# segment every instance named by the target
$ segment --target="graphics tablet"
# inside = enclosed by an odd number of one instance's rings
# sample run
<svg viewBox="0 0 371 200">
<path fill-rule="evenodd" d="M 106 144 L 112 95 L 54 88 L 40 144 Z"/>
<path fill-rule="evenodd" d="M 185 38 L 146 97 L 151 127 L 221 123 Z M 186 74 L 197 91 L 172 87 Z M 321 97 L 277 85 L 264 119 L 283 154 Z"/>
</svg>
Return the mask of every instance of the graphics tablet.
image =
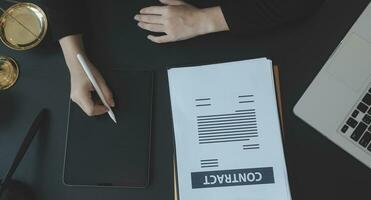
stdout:
<svg viewBox="0 0 371 200">
<path fill-rule="evenodd" d="M 149 182 L 150 150 L 151 136 L 152 101 L 153 91 L 153 72 L 145 71 L 133 71 L 111 70 L 112 71 L 102 73 L 106 81 L 113 93 L 116 106 L 113 109 L 117 119 L 117 124 L 114 123 L 107 114 L 95 117 L 88 117 L 77 104 L 70 102 L 65 158 L 65 163 L 63 175 L 64 184 L 71 186 L 96 186 L 119 187 L 129 187 L 142 188 L 147 186 Z"/>
</svg>

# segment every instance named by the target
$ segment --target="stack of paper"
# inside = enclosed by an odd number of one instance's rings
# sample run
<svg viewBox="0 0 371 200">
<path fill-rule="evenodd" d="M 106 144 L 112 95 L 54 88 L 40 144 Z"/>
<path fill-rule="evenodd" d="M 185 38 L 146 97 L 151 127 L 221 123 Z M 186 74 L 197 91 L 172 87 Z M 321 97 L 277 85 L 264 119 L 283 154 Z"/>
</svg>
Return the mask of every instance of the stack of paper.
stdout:
<svg viewBox="0 0 371 200">
<path fill-rule="evenodd" d="M 291 200 L 281 136 L 274 81 L 272 62 L 266 58 L 252 60 L 235 62 L 202 66 L 170 69 L 168 72 L 176 150 L 176 162 L 178 193 L 179 200 L 274 200 Z"/>
</svg>

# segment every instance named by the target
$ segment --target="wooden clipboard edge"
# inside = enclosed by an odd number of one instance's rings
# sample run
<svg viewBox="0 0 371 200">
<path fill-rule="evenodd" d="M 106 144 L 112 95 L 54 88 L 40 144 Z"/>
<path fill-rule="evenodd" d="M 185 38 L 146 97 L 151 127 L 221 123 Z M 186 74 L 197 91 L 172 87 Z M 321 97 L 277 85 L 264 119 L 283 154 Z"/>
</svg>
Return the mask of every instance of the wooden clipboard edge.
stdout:
<svg viewBox="0 0 371 200">
<path fill-rule="evenodd" d="M 283 140 L 285 137 L 284 130 L 283 111 L 282 100 L 281 89 L 280 80 L 279 67 L 276 65 L 274 65 L 273 68 L 273 72 L 275 87 L 277 102 L 281 127 L 281 132 Z M 173 183 L 174 189 L 174 200 L 178 200 L 177 176 L 176 163 L 176 156 L 174 151 L 173 162 L 173 169 L 174 185 Z"/>
<path fill-rule="evenodd" d="M 174 155 L 173 164 L 173 170 L 174 182 L 173 186 L 174 184 L 174 200 L 178 200 L 178 191 L 177 184 L 178 186 L 177 181 L 177 174 L 176 167 L 176 163 L 175 159 L 176 159 Z"/>
<path fill-rule="evenodd" d="M 284 139 L 285 134 L 284 130 L 284 120 L 283 107 L 282 100 L 281 87 L 280 78 L 279 67 L 276 65 L 274 65 L 273 68 L 274 79 L 275 83 L 275 87 L 277 102 L 278 109 L 280 121 L 282 137 Z"/>
</svg>

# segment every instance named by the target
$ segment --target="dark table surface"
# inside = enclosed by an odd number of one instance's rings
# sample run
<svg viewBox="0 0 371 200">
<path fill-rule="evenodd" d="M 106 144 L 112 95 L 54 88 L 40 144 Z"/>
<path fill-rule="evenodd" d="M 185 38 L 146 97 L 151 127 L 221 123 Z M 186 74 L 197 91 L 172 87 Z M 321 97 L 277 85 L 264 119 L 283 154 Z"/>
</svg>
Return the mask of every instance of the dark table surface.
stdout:
<svg viewBox="0 0 371 200">
<path fill-rule="evenodd" d="M 140 55 L 129 55 L 141 63 L 156 64 L 152 66 L 168 65 L 190 65 L 246 59 L 264 56 L 272 59 L 275 64 L 280 66 L 286 136 L 286 152 L 290 182 L 293 199 L 301 200 L 324 199 L 370 199 L 371 171 L 365 166 L 296 117 L 292 111 L 293 107 L 327 59 L 368 3 L 368 0 L 354 0 L 350 1 L 328 0 L 314 17 L 304 22 L 254 37 L 239 37 L 228 40 L 221 40 L 226 35 L 218 34 L 194 39 L 181 43 L 160 46 L 156 61 L 140 59 Z M 148 199 L 169 200 L 173 198 L 172 158 L 173 154 L 172 135 L 166 68 L 156 67 L 156 81 L 154 115 L 151 183 L 148 189 L 117 189 L 74 187 L 67 187 L 62 184 L 62 175 L 67 116 L 67 108 L 69 100 L 69 75 L 61 52 L 56 44 L 45 44 L 31 51 L 17 52 L 0 45 L 0 54 L 10 56 L 16 59 L 20 66 L 20 77 L 16 85 L 9 90 L 0 93 L 0 176 L 4 175 L 12 160 L 32 120 L 40 109 L 45 107 L 50 110 L 47 122 L 33 143 L 15 175 L 16 178 L 31 184 L 41 200 L 76 199 L 138 199 Z M 165 60 L 165 56 L 159 56 L 162 49 L 169 52 L 179 49 Z M 206 46 L 196 46 L 203 41 Z"/>
</svg>

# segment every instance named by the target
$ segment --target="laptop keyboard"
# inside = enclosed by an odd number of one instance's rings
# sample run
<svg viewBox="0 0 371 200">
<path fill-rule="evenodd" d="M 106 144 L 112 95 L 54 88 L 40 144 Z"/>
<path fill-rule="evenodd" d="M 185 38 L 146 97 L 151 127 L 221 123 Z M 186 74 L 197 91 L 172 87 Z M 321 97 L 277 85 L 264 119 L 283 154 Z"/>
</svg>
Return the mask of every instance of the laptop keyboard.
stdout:
<svg viewBox="0 0 371 200">
<path fill-rule="evenodd" d="M 351 140 L 358 146 L 369 153 L 371 153 L 371 87 L 364 95 L 358 103 L 340 128 L 340 132 Z"/>
</svg>

